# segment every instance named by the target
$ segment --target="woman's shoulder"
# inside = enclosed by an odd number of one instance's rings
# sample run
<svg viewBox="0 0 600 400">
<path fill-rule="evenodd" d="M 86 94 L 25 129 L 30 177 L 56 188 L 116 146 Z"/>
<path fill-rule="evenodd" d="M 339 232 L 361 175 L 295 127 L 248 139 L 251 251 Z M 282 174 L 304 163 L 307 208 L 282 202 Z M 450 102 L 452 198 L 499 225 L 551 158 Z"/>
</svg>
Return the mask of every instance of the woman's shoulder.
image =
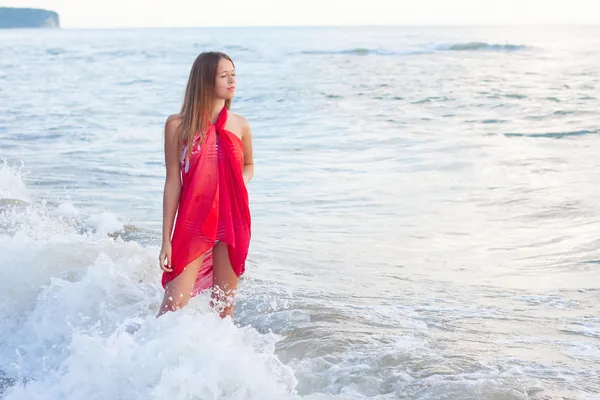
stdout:
<svg viewBox="0 0 600 400">
<path fill-rule="evenodd" d="M 174 114 L 167 117 L 165 125 L 168 127 L 177 127 L 181 124 L 182 120 L 182 115 L 180 114 Z"/>
<path fill-rule="evenodd" d="M 168 147 L 178 147 L 181 141 L 180 134 L 180 128 L 182 125 L 182 118 L 180 114 L 175 114 L 168 117 L 165 123 L 164 133 L 165 139 L 165 143 L 168 144 Z"/>
<path fill-rule="evenodd" d="M 166 120 L 165 125 L 165 134 L 168 136 L 176 135 L 179 128 L 182 122 L 182 116 L 179 114 L 174 114 L 169 116 Z"/>
<path fill-rule="evenodd" d="M 239 114 L 234 113 L 230 111 L 228 115 L 228 121 L 232 131 L 239 132 L 240 135 L 242 135 L 249 130 L 249 123 L 246 118 Z"/>
</svg>

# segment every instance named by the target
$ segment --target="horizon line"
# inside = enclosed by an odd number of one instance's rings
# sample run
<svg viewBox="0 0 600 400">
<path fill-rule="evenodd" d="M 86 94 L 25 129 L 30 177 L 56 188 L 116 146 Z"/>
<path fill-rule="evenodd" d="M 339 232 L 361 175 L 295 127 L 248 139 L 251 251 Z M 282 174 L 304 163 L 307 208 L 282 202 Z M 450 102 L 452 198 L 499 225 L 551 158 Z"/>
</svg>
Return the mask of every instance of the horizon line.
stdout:
<svg viewBox="0 0 600 400">
<path fill-rule="evenodd" d="M 315 25 L 275 25 L 207 25 L 159 26 L 108 26 L 100 27 L 68 26 L 57 28 L 63 30 L 109 30 L 132 29 L 206 29 L 214 28 L 216 29 L 231 28 L 355 28 L 390 28 L 413 27 L 555 27 L 559 26 L 564 27 L 600 27 L 600 22 L 596 23 L 560 22 L 533 22 L 529 23 L 491 23 L 487 24 L 477 23 L 411 23 L 385 24 L 350 24 L 328 25 L 321 24 Z"/>
</svg>

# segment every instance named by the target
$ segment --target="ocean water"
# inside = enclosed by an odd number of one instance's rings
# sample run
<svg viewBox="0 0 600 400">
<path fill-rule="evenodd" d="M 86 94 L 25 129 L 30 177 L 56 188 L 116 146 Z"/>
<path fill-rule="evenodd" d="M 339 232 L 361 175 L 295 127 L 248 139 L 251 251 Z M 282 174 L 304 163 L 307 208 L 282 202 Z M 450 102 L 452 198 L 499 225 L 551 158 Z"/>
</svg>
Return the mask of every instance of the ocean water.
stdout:
<svg viewBox="0 0 600 400">
<path fill-rule="evenodd" d="M 600 399 L 600 50 L 600 27 L 387 27 L 383 28 L 307 28 L 91 30 L 12 30 L 0 32 L 0 398 L 4 400 L 153 399 Z M 157 257 L 160 243 L 163 179 L 162 129 L 167 115 L 178 112 L 191 63 L 200 51 L 225 50 L 236 62 L 239 90 L 232 109 L 249 119 L 254 135 L 255 175 L 249 186 L 254 234 L 233 324 L 209 312 L 207 296 L 196 296 L 185 310 L 155 319 L 162 295 Z"/>
</svg>

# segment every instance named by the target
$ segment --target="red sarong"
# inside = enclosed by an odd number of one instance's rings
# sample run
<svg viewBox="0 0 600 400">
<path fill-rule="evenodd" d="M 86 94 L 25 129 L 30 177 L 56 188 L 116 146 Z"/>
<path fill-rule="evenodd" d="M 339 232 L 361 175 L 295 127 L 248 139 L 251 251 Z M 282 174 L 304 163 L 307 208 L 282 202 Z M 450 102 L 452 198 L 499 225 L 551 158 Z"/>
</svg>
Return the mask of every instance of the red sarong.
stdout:
<svg viewBox="0 0 600 400">
<path fill-rule="evenodd" d="M 251 222 L 247 189 L 242 176 L 244 161 L 243 145 L 241 139 L 231 132 L 224 129 L 229 111 L 224 107 L 221 111 L 215 124 L 211 125 L 207 133 L 205 141 L 198 152 L 190 155 L 189 166 L 182 171 L 182 190 L 172 240 L 171 272 L 164 272 L 162 278 L 163 287 L 182 272 L 189 263 L 204 254 L 206 255 L 199 272 L 192 293 L 192 297 L 212 286 L 213 257 L 212 250 L 217 240 L 227 244 L 229 257 L 233 270 L 238 277 L 244 273 L 251 235 Z"/>
</svg>

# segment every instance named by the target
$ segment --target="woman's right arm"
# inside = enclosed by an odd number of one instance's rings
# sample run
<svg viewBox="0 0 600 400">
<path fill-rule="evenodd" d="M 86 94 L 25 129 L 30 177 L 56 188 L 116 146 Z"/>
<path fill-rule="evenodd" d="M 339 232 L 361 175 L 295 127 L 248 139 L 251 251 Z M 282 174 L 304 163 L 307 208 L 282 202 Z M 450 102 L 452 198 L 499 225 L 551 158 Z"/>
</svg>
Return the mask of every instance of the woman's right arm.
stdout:
<svg viewBox="0 0 600 400">
<path fill-rule="evenodd" d="M 164 150 L 165 154 L 166 176 L 163 197 L 163 219 L 162 240 L 163 248 L 170 247 L 174 221 L 178 206 L 181 192 L 181 182 L 179 152 L 179 134 L 178 129 L 181 122 L 181 118 L 177 116 L 172 116 L 167 119 L 165 127 Z M 170 267 L 170 258 L 167 263 Z"/>
</svg>

